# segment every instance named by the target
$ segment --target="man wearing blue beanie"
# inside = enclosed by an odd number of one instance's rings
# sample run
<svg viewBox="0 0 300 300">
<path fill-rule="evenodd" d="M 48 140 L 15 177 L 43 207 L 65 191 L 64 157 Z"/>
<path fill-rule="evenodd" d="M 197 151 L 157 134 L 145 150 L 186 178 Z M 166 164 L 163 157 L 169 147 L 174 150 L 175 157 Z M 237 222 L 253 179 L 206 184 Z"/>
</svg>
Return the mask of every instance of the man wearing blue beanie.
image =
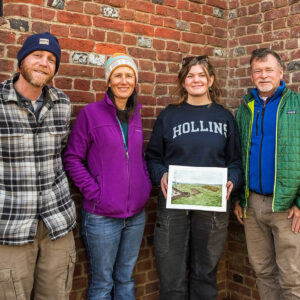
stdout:
<svg viewBox="0 0 300 300">
<path fill-rule="evenodd" d="M 56 37 L 47 32 L 29 36 L 24 43 L 17 56 L 19 72 L 0 84 L 0 255 L 1 259 L 0 264 L 0 299 L 38 299 L 67 300 L 71 289 L 75 260 L 75 245 L 72 231 L 76 223 L 75 207 L 71 197 L 66 176 L 61 161 L 61 153 L 65 145 L 68 136 L 70 115 L 70 100 L 61 90 L 48 85 L 52 80 L 59 67 L 61 52 L 60 46 Z"/>
</svg>

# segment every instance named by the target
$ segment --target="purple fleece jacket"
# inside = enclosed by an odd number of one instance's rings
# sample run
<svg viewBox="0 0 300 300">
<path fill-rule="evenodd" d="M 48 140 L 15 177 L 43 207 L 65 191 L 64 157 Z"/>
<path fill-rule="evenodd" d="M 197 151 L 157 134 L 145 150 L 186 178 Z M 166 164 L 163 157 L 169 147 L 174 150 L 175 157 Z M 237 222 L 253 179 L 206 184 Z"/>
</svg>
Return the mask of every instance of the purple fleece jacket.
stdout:
<svg viewBox="0 0 300 300">
<path fill-rule="evenodd" d="M 129 121 L 128 138 L 128 157 L 127 157 L 122 134 L 117 118 L 116 109 L 106 92 L 104 100 L 89 104 L 80 111 L 73 129 L 70 135 L 67 147 L 63 157 L 64 166 L 69 175 L 84 197 L 83 206 L 88 212 L 103 216 L 119 218 L 126 218 L 134 215 L 140 212 L 145 205 L 151 190 L 151 184 L 143 153 L 143 131 L 140 113 L 141 105 L 139 103 L 136 111 Z"/>
</svg>

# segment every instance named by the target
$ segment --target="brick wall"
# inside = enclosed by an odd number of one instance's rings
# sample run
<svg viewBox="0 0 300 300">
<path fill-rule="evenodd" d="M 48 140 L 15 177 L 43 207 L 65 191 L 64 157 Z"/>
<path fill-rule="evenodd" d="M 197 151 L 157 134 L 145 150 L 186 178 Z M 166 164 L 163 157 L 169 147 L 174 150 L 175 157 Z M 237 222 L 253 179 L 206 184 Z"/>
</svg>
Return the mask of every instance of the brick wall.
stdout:
<svg viewBox="0 0 300 300">
<path fill-rule="evenodd" d="M 101 0 L 87 1 L 41 0 L 4 0 L 4 17 L 0 19 L 0 81 L 7 78 L 17 69 L 16 54 L 24 40 L 31 33 L 49 31 L 58 37 L 63 50 L 60 69 L 54 80 L 53 84 L 64 91 L 70 96 L 73 107 L 73 120 L 84 105 L 101 99 L 104 93 L 104 66 L 107 59 L 113 52 L 126 52 L 134 58 L 139 68 L 139 99 L 143 106 L 142 114 L 145 133 L 145 142 L 149 139 L 154 121 L 161 109 L 171 101 L 170 97 L 182 57 L 189 55 L 209 55 L 216 68 L 222 91 L 222 102 L 234 112 L 241 101 L 242 94 L 251 86 L 248 74 L 249 53 L 258 45 L 271 47 L 280 53 L 285 63 L 285 80 L 296 90 L 300 91 L 300 5 L 298 1 L 286 0 L 267 1 L 247 0 L 232 1 L 218 0 Z M 253 272 L 248 262 L 242 228 L 233 219 L 230 225 L 229 238 L 218 271 L 218 279 L 220 290 L 219 299 L 258 299 Z M 152 195 L 147 205 L 147 224 L 139 258 L 134 274 L 137 300 L 157 300 L 158 287 L 153 250 L 153 232 L 155 220 L 156 200 L 157 189 L 153 189 Z M 78 229 L 76 229 L 77 262 L 74 277 L 71 299 L 86 299 L 88 261 Z M 79 223 L 81 197 L 76 188 L 72 186 L 74 198 L 77 206 Z"/>
</svg>

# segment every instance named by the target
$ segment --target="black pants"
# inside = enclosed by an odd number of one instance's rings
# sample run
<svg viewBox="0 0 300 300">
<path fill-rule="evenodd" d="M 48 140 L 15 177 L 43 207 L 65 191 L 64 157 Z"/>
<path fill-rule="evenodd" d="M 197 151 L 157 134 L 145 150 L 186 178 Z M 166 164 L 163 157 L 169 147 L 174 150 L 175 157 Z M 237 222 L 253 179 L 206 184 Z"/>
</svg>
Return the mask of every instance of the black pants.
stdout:
<svg viewBox="0 0 300 300">
<path fill-rule="evenodd" d="M 157 269 L 160 282 L 160 300 L 216 300 L 218 291 L 216 280 L 216 273 L 219 260 L 223 250 L 227 234 L 228 218 L 228 212 L 190 211 L 171 209 L 166 209 L 166 203 L 164 198 L 160 192 L 158 203 L 158 210 L 155 230 L 154 241 Z M 187 281 L 187 259 L 189 262 L 189 289 Z"/>
</svg>

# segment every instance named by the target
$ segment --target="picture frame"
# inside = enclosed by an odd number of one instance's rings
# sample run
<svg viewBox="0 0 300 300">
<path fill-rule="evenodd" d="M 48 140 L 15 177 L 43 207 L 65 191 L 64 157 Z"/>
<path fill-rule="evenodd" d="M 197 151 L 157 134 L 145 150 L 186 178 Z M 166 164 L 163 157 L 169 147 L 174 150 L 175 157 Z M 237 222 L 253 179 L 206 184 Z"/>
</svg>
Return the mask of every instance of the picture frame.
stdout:
<svg viewBox="0 0 300 300">
<path fill-rule="evenodd" d="M 224 212 L 227 210 L 227 202 L 226 198 L 227 194 L 227 190 L 226 186 L 227 180 L 227 168 L 207 167 L 195 167 L 185 166 L 169 165 L 167 199 L 166 207 L 173 209 L 198 210 Z"/>
</svg>

